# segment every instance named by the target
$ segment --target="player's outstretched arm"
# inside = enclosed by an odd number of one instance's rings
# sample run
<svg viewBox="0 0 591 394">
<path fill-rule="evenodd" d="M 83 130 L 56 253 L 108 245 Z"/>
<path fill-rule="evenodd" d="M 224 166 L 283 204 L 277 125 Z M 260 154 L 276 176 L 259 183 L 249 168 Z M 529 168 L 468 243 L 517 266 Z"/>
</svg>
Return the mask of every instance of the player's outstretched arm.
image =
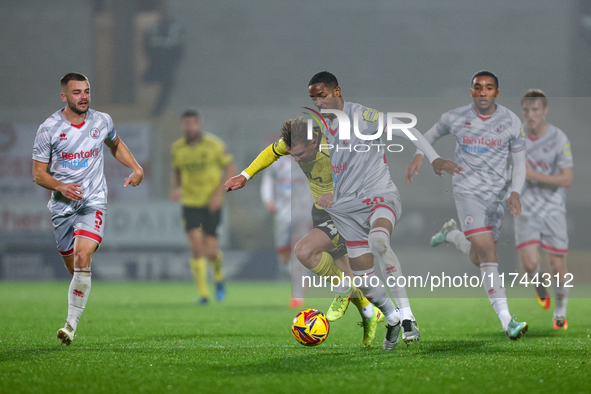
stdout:
<svg viewBox="0 0 591 394">
<path fill-rule="evenodd" d="M 280 140 L 266 147 L 245 170 L 241 174 L 229 179 L 225 184 L 226 192 L 242 188 L 251 177 L 268 167 L 280 157 L 290 154 L 288 153 L 282 140 Z"/>
<path fill-rule="evenodd" d="M 109 148 L 113 156 L 121 163 L 133 171 L 131 175 L 127 178 L 125 178 L 125 182 L 124 187 L 127 187 L 128 185 L 137 186 L 142 182 L 144 174 L 143 168 L 139 165 L 127 147 L 119 137 L 114 141 L 105 141 L 105 143 Z"/>
<path fill-rule="evenodd" d="M 562 187 L 570 187 L 572 183 L 573 177 L 573 169 L 572 167 L 560 169 L 560 173 L 551 175 L 544 174 L 533 169 L 530 164 L 526 162 L 526 179 L 527 181 L 531 180 L 551 185 Z"/>
<path fill-rule="evenodd" d="M 443 177 L 443 171 L 445 171 L 452 175 L 459 174 L 464 170 L 454 162 L 450 160 L 441 159 L 437 152 L 433 149 L 432 145 L 441 135 L 437 132 L 435 124 L 424 136 L 416 129 L 408 129 L 417 139 L 412 141 L 417 148 L 416 156 L 407 168 L 406 179 L 406 183 L 408 184 L 412 182 L 412 174 L 417 174 L 422 164 L 422 154 L 426 155 L 433 167 L 435 173 L 441 177 Z"/>
<path fill-rule="evenodd" d="M 48 163 L 45 163 L 33 160 L 33 178 L 35 183 L 47 189 L 57 191 L 67 198 L 74 201 L 78 201 L 84 199 L 83 191 L 80 187 L 82 185 L 78 183 L 62 183 L 51 176 L 47 171 Z"/>
</svg>

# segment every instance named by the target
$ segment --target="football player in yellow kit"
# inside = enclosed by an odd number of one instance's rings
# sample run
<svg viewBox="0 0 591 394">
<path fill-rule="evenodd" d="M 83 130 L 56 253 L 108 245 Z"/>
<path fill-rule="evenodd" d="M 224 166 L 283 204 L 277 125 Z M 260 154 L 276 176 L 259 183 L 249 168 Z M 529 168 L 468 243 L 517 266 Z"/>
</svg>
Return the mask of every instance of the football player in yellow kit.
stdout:
<svg viewBox="0 0 591 394">
<path fill-rule="evenodd" d="M 223 254 L 219 249 L 216 231 L 220 221 L 224 184 L 236 171 L 233 156 L 225 152 L 225 145 L 217 136 L 201 131 L 201 121 L 197 111 L 189 110 L 184 112 L 181 118 L 181 126 L 185 136 L 173 143 L 171 153 L 174 171 L 171 198 L 174 202 L 180 199 L 183 209 L 183 219 L 190 244 L 192 257 L 190 264 L 200 295 L 199 304 L 208 304 L 209 294 L 207 283 L 207 260 L 213 268 L 216 284 L 216 298 L 221 302 L 225 296 L 224 275 L 222 267 Z"/>
<path fill-rule="evenodd" d="M 307 177 L 315 204 L 312 209 L 313 229 L 295 245 L 295 254 L 303 265 L 321 277 L 347 277 L 352 279 L 344 240 L 339 234 L 329 215 L 319 204 L 321 199 L 331 195 L 333 186 L 330 159 L 328 150 L 318 148 L 327 144 L 324 136 L 316 127 L 313 140 L 292 141 L 292 128 L 299 127 L 307 128 L 307 122 L 302 118 L 285 121 L 281 129 L 281 138 L 270 145 L 240 174 L 228 180 L 225 185 L 226 191 L 240 189 L 256 174 L 269 166 L 280 157 L 291 154 Z M 364 330 L 363 347 L 370 347 L 374 338 L 377 326 L 384 318 L 382 312 L 368 301 L 359 290 L 354 287 L 349 280 L 333 281 L 336 295 L 326 315 L 329 321 L 335 321 L 344 315 L 351 301 L 356 305 L 362 317 L 362 323 Z"/>
</svg>

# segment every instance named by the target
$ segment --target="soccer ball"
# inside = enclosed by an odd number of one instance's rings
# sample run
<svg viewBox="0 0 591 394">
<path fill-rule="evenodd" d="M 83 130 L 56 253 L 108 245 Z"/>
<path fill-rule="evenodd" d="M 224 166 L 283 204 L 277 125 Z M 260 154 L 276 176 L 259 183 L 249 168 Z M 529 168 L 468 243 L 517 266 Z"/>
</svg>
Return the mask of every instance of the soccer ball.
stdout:
<svg viewBox="0 0 591 394">
<path fill-rule="evenodd" d="M 330 327 L 326 316 L 321 312 L 315 309 L 308 308 L 301 311 L 294 317 L 292 324 L 292 333 L 296 340 L 302 344 L 308 346 L 315 346 L 323 342 L 328 336 Z"/>
</svg>

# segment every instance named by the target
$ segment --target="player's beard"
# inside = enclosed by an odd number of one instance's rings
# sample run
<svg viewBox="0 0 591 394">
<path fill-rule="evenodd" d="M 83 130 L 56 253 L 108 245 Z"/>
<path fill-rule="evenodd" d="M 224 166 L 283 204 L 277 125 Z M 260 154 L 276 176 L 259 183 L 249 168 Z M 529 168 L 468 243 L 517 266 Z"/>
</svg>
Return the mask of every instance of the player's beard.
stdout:
<svg viewBox="0 0 591 394">
<path fill-rule="evenodd" d="M 69 100 L 67 100 L 67 104 L 70 109 L 71 110 L 78 115 L 80 115 L 84 114 L 88 111 L 90 104 L 90 100 L 87 101 L 87 104 L 85 109 L 78 108 L 77 104 Z"/>
</svg>

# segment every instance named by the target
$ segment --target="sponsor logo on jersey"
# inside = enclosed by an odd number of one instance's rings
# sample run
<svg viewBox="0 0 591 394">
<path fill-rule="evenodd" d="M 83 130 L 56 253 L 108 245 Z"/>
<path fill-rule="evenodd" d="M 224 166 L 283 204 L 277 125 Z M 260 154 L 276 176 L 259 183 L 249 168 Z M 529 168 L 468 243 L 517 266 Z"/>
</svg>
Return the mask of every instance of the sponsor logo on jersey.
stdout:
<svg viewBox="0 0 591 394">
<path fill-rule="evenodd" d="M 86 151 L 82 151 L 73 153 L 62 152 L 62 168 L 76 169 L 85 168 L 89 166 L 88 159 L 98 156 L 99 152 L 99 148 L 97 148 Z"/>
<path fill-rule="evenodd" d="M 499 139 L 479 137 L 472 137 L 464 136 L 462 140 L 462 150 L 467 153 L 478 154 L 487 154 L 489 146 L 502 146 L 503 139 Z"/>
<path fill-rule="evenodd" d="M 570 143 L 567 143 L 563 145 L 562 151 L 564 156 L 570 156 L 572 155 Z"/>
<path fill-rule="evenodd" d="M 467 226 L 471 226 L 473 224 L 474 220 L 472 216 L 466 216 L 464 220 L 465 225 Z"/>
<path fill-rule="evenodd" d="M 471 122 L 466 121 L 464 127 L 464 128 L 471 129 Z"/>
<path fill-rule="evenodd" d="M 98 156 L 99 152 L 99 148 L 95 148 L 87 151 L 82 151 L 74 153 L 72 153 L 62 152 L 62 160 L 86 159 Z"/>
<path fill-rule="evenodd" d="M 342 173 L 347 170 L 347 161 L 343 163 L 335 166 L 336 165 L 331 165 L 332 174 L 333 179 L 333 183 L 337 183 Z"/>
<path fill-rule="evenodd" d="M 60 141 L 66 141 L 67 139 L 67 137 L 65 133 L 62 133 L 58 136 L 60 137 Z"/>
<path fill-rule="evenodd" d="M 90 136 L 94 139 L 98 139 L 100 135 L 100 132 L 98 128 L 92 128 L 90 131 Z"/>
</svg>

